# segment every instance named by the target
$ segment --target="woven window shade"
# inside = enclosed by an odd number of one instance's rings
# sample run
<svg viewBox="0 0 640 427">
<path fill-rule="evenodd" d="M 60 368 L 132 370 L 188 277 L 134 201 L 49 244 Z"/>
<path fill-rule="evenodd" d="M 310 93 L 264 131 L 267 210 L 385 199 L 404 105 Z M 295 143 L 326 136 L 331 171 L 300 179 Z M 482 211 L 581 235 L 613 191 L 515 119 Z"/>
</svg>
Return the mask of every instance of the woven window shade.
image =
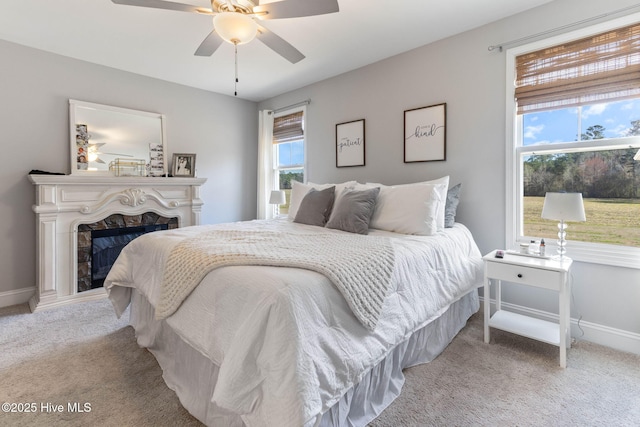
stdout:
<svg viewBox="0 0 640 427">
<path fill-rule="evenodd" d="M 604 102 L 611 102 L 640 96 L 640 23 L 564 44 L 521 55 L 516 58 L 516 83 L 515 96 L 518 107 L 518 114 Z"/>
<path fill-rule="evenodd" d="M 298 140 L 303 138 L 304 133 L 303 128 L 303 111 L 298 112 L 278 117 L 274 119 L 273 139 L 273 143 L 276 144 Z"/>
</svg>

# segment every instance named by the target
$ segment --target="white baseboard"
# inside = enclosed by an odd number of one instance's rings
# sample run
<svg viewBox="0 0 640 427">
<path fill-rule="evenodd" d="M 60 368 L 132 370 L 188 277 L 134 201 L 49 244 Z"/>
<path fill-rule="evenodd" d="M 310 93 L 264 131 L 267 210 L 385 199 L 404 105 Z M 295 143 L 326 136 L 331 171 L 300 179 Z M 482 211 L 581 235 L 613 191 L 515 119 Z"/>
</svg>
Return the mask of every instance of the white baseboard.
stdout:
<svg viewBox="0 0 640 427">
<path fill-rule="evenodd" d="M 582 340 L 591 342 L 618 350 L 632 353 L 640 355 L 640 334 L 635 333 L 613 328 L 606 326 L 573 318 L 571 318 L 571 334 L 572 338 L 578 341 Z M 556 314 L 509 303 L 502 301 L 502 307 L 509 311 L 549 321 L 558 322 L 560 317 Z M 480 299 L 484 305 L 484 298 L 480 296 Z M 491 302 L 492 306 L 496 303 L 492 298 Z"/>
<path fill-rule="evenodd" d="M 584 340 L 619 350 L 640 355 L 640 334 L 626 331 L 573 318 L 571 318 L 571 336 L 577 340 Z M 29 287 L 10 291 L 0 292 L 0 307 L 5 307 L 20 304 L 27 303 L 31 297 L 35 292 L 35 287 Z M 503 301 L 502 306 L 506 309 L 521 314 L 549 321 L 558 322 L 558 315 L 544 311 L 509 303 Z M 481 302 L 484 304 L 484 298 L 480 297 Z M 495 301 L 491 299 L 491 304 L 494 305 Z"/>
<path fill-rule="evenodd" d="M 34 295 L 35 291 L 35 287 L 29 287 L 8 291 L 0 292 L 0 307 L 6 307 L 20 304 L 27 303 L 32 296 Z"/>
</svg>

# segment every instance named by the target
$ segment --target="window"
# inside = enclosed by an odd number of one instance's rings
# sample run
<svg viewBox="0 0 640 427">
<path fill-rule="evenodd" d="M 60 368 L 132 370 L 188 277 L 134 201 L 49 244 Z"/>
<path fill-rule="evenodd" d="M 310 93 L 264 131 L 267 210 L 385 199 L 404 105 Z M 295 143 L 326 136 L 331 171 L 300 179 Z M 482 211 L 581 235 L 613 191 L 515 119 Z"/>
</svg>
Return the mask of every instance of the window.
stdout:
<svg viewBox="0 0 640 427">
<path fill-rule="evenodd" d="M 304 110 L 300 110 L 295 112 L 288 112 L 278 115 L 274 118 L 273 139 L 273 156 L 274 188 L 280 189 L 285 191 L 286 201 L 284 205 L 279 206 L 279 213 L 282 214 L 288 213 L 291 189 L 291 181 L 304 182 L 305 167 Z"/>
<path fill-rule="evenodd" d="M 628 266 L 640 269 L 640 23 L 631 25 L 592 29 L 590 34 L 585 30 L 560 38 L 510 50 L 507 55 L 508 93 L 507 110 L 514 113 L 507 121 L 512 139 L 507 143 L 513 155 L 508 157 L 507 238 L 509 244 L 543 238 L 553 243 L 557 238 L 557 222 L 541 219 L 544 196 L 547 191 L 581 192 L 583 196 L 587 221 L 583 223 L 570 223 L 567 231 L 569 256 L 577 260 Z"/>
</svg>

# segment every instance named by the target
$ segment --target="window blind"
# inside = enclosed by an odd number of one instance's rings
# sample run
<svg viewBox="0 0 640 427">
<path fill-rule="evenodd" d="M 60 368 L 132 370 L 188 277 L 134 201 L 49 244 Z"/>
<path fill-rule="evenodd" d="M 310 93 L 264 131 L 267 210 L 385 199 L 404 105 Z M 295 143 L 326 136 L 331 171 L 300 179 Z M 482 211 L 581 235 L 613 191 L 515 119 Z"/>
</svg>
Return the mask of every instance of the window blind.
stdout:
<svg viewBox="0 0 640 427">
<path fill-rule="evenodd" d="M 303 111 L 299 111 L 294 113 L 274 118 L 273 139 L 273 143 L 276 144 L 298 140 L 303 138 L 304 134 L 303 125 Z"/>
<path fill-rule="evenodd" d="M 640 23 L 559 45 L 524 54 L 516 57 L 516 69 L 515 96 L 518 108 L 518 114 L 604 102 L 610 102 L 640 96 Z"/>
</svg>

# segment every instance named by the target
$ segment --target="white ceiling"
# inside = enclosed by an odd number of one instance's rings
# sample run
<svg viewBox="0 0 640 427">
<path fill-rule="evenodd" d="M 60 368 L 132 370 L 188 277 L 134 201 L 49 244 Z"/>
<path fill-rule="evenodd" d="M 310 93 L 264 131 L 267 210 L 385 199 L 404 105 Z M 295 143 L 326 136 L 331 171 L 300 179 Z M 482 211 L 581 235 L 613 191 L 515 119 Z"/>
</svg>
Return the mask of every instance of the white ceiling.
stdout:
<svg viewBox="0 0 640 427">
<path fill-rule="evenodd" d="M 291 64 L 257 40 L 238 47 L 239 67 L 238 98 L 259 101 L 316 82 L 549 2 L 545 0 L 339 0 L 340 12 L 321 16 L 263 21 L 263 25 L 289 42 L 307 57 L 296 64 Z M 210 57 L 197 57 L 192 54 L 212 28 L 211 18 L 205 15 L 165 10 L 117 5 L 108 0 L 5 0 L 0 2 L 0 39 L 115 68 L 228 95 L 234 94 L 234 60 L 233 45 L 225 43 Z M 210 0 L 173 0 L 203 7 L 210 7 Z"/>
</svg>

